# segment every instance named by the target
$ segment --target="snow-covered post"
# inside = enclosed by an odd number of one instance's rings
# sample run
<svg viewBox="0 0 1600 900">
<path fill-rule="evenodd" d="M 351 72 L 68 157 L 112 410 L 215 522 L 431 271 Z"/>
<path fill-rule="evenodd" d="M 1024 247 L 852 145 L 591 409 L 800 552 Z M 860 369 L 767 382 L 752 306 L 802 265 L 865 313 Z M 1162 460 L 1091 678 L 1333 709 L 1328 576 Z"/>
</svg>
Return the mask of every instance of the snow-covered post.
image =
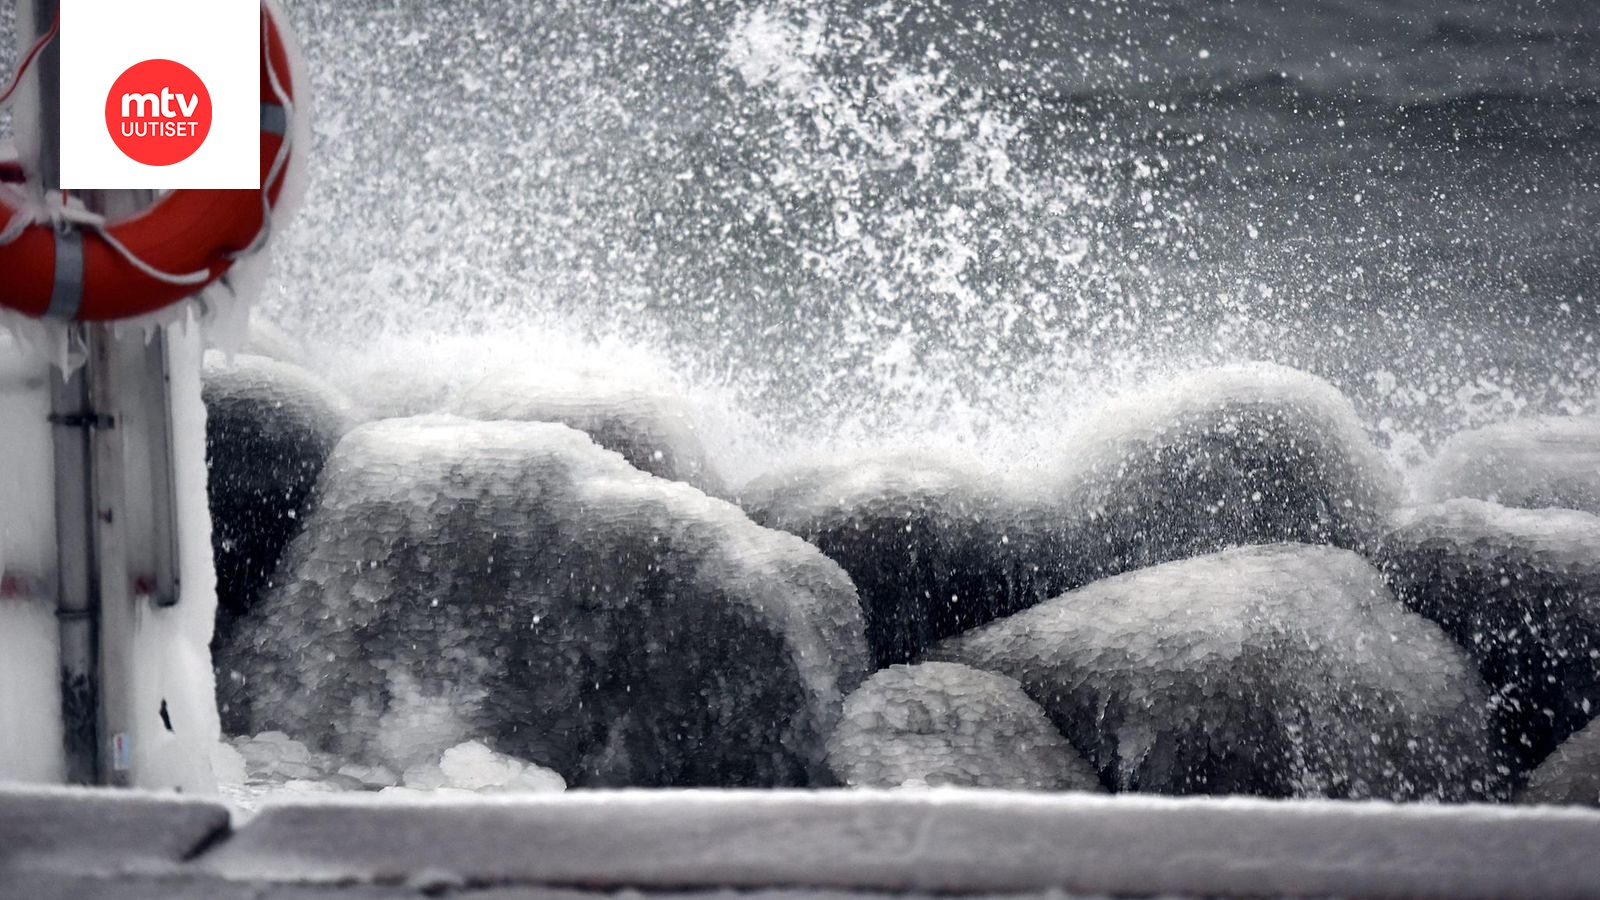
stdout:
<svg viewBox="0 0 1600 900">
<path fill-rule="evenodd" d="M 57 563 L 55 581 L 60 638 L 61 721 L 66 781 L 79 784 L 99 784 L 104 776 L 100 748 L 103 723 L 98 640 L 100 595 L 94 543 L 90 534 L 90 510 L 94 503 L 91 470 L 91 437 L 100 418 L 92 411 L 87 364 L 63 380 L 52 379 L 51 407 L 54 453 Z M 59 189 L 59 64 L 59 42 L 45 46 L 32 67 L 37 127 L 25 132 L 35 140 L 32 183 L 41 194 Z M 56 0 L 20 0 L 19 23 L 26 42 L 47 32 L 56 14 Z M 71 341 L 82 344 L 87 338 L 83 326 L 74 326 Z"/>
<path fill-rule="evenodd" d="M 166 697 L 141 697 L 149 675 L 164 668 L 158 658 L 170 649 L 140 637 L 141 629 L 164 633 L 159 621 L 148 621 L 146 607 L 171 607 L 180 597 L 172 418 L 171 350 L 166 329 L 130 328 L 120 334 L 112 326 L 73 324 L 69 340 L 85 352 L 85 364 L 63 378 L 52 379 L 51 400 L 55 473 L 57 568 L 56 577 L 65 778 L 69 783 L 125 785 L 139 783 L 151 760 L 140 758 L 139 733 L 173 729 Z M 41 191 L 59 190 L 59 50 L 53 42 L 34 63 L 38 118 L 35 183 Z M 93 191 L 78 195 L 87 210 L 110 215 L 128 214 L 153 199 L 153 193 L 138 191 Z M 22 21 L 31 20 L 33 36 L 47 32 L 56 14 L 58 0 L 23 0 Z M 164 772 L 162 782 L 187 783 Z"/>
</svg>

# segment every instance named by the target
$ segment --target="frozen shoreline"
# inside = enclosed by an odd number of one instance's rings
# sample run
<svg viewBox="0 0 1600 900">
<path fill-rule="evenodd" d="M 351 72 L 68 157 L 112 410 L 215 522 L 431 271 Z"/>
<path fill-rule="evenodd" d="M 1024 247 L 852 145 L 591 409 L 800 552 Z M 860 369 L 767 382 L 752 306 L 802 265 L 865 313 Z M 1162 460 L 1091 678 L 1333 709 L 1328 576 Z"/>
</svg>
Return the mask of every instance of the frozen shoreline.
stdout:
<svg viewBox="0 0 1600 900">
<path fill-rule="evenodd" d="M 1381 897 L 1591 896 L 1600 882 L 1592 857 L 1600 838 L 1600 812 L 1566 809 L 1108 797 L 952 790 L 899 792 L 584 792 L 527 799 L 374 803 L 344 799 L 275 804 L 238 827 L 217 804 L 137 793 L 35 790 L 0 793 L 0 881 L 23 891 L 62 890 L 84 896 L 294 896 L 317 887 L 321 896 L 457 896 L 493 887 L 512 897 L 566 887 L 593 893 L 714 891 L 869 892 L 916 896 L 1024 893 L 1213 896 L 1330 895 Z"/>
</svg>

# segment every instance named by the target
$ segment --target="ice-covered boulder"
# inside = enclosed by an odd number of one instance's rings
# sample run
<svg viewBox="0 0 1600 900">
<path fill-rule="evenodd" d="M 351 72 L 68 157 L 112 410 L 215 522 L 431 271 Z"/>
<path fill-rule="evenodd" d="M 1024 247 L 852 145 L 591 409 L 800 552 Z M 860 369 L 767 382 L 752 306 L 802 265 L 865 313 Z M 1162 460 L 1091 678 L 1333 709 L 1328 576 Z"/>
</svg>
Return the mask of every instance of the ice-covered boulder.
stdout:
<svg viewBox="0 0 1600 900">
<path fill-rule="evenodd" d="M 206 408 L 208 488 L 218 600 L 215 647 L 227 639 L 237 619 L 251 609 L 271 583 L 283 551 L 300 528 L 312 500 L 312 491 L 327 456 L 350 425 L 350 403 L 337 391 L 297 365 L 258 356 L 209 353 L 203 368 L 203 398 Z M 224 725 L 235 729 L 239 724 L 225 708 Z"/>
<path fill-rule="evenodd" d="M 601 446 L 619 452 L 637 468 L 722 496 L 725 487 L 702 447 L 698 419 L 685 396 L 673 386 L 669 370 L 622 347 L 588 345 L 569 336 L 539 333 L 513 333 L 484 337 L 428 335 L 384 338 L 329 358 L 331 375 L 351 390 L 374 419 L 448 413 L 473 419 L 558 422 L 588 433 Z"/>
<path fill-rule="evenodd" d="M 1047 539 L 1048 510 L 1010 490 L 1003 480 L 972 461 L 922 454 L 857 454 L 822 465 L 799 467 L 764 476 L 739 491 L 739 501 L 758 523 L 802 536 L 847 570 L 860 593 L 866 619 L 868 643 L 879 667 L 909 660 L 939 640 L 1040 602 L 1070 585 L 1059 583 L 1049 562 L 1061 557 Z"/>
<path fill-rule="evenodd" d="M 529 362 L 496 370 L 463 391 L 453 402 L 451 411 L 472 419 L 558 422 L 587 433 L 598 445 L 619 453 L 635 467 L 663 478 L 686 482 L 712 494 L 720 494 L 724 488 L 709 463 L 698 435 L 695 418 L 685 398 L 659 381 L 643 381 L 593 364 L 543 365 Z"/>
<path fill-rule="evenodd" d="M 1281 544 L 1240 548 L 1099 581 L 940 645 L 929 656 L 1001 673 L 1018 680 L 1074 745 L 1084 751 L 1104 782 L 1118 789 L 1177 794 L 1465 799 L 1491 793 L 1484 686 L 1461 651 L 1434 625 L 1394 601 L 1378 572 L 1354 553 L 1326 546 Z"/>
<path fill-rule="evenodd" d="M 1274 365 L 1250 364 L 1199 371 L 1119 398 L 1088 414 L 1069 438 L 1057 487 L 1062 514 L 1083 567 L 1079 582 L 1235 546 L 1285 541 L 1360 549 L 1377 540 L 1398 497 L 1398 477 L 1369 439 L 1348 400 L 1332 385 L 1314 376 Z"/>
<path fill-rule="evenodd" d="M 1473 659 L 1491 690 L 1492 722 L 1515 768 L 1525 772 L 1600 711 L 1600 518 L 1578 511 L 1513 509 L 1477 500 L 1457 500 L 1400 513 L 1380 555 L 1380 565 L 1397 597 L 1407 606 L 1439 624 Z"/>
<path fill-rule="evenodd" d="M 1441 446 L 1433 463 L 1419 478 L 1419 494 L 1426 503 L 1462 498 L 1482 499 L 1513 507 L 1528 508 L 1560 507 L 1600 514 L 1600 417 L 1567 417 L 1549 416 L 1514 421 L 1454 435 Z"/>
<path fill-rule="evenodd" d="M 828 780 L 824 742 L 837 723 L 842 697 L 867 675 L 863 628 L 855 592 L 844 572 L 801 539 L 752 524 L 738 509 L 686 485 L 646 475 L 565 425 L 426 417 L 370 423 L 349 433 L 330 457 L 319 486 L 320 502 L 286 560 L 293 579 L 276 589 L 225 651 L 226 662 L 246 676 L 224 686 L 239 705 L 248 702 L 252 730 L 275 728 L 358 763 L 384 762 L 401 771 L 465 740 L 482 740 L 497 751 L 550 768 L 575 785 L 801 785 Z"/>
<path fill-rule="evenodd" d="M 1103 790 L 1093 770 L 1013 679 L 953 663 L 931 663 L 908 666 L 895 666 L 878 672 L 845 700 L 843 722 L 829 741 L 829 762 L 842 784 L 859 787 L 952 786 L 1038 790 Z"/>
<path fill-rule="evenodd" d="M 1525 788 L 1517 796 L 1517 802 L 1531 804 L 1564 804 L 1600 806 L 1600 717 L 1567 739 L 1543 762 L 1532 773 Z"/>
</svg>

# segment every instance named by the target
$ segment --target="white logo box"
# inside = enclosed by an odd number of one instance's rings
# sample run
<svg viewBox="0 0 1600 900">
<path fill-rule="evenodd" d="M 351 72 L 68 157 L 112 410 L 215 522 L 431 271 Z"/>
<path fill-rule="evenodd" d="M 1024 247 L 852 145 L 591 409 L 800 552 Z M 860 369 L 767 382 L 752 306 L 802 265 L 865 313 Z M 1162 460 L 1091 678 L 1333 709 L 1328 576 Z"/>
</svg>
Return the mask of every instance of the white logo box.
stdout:
<svg viewBox="0 0 1600 900">
<path fill-rule="evenodd" d="M 61 181 L 67 190 L 136 189 L 258 189 L 260 185 L 260 90 L 261 6 L 259 0 L 61 0 Z M 187 160 L 168 166 L 146 166 L 131 159 L 118 148 L 106 126 L 105 107 L 113 82 L 132 65 L 151 59 L 170 59 L 191 68 L 205 84 L 212 100 L 213 120 L 205 143 Z"/>
</svg>

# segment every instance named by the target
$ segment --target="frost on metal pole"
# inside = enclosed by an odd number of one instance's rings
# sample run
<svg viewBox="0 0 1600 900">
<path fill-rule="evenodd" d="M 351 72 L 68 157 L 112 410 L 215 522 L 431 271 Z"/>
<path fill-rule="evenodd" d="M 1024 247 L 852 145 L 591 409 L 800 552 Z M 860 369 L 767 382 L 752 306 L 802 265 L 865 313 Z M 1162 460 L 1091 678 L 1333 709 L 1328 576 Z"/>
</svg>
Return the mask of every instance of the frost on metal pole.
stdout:
<svg viewBox="0 0 1600 900">
<path fill-rule="evenodd" d="M 148 341 L 137 327 L 119 336 L 109 324 L 72 324 L 69 339 L 84 352 L 85 364 L 65 377 L 53 380 L 51 404 L 55 472 L 57 551 L 57 612 L 60 632 L 62 719 L 66 778 L 70 783 L 128 785 L 135 755 L 132 698 L 135 629 L 141 602 L 165 608 L 178 603 L 179 588 L 169 348 L 165 329 L 156 329 Z M 34 68 L 38 115 L 37 185 L 41 191 L 59 190 L 59 44 L 51 43 L 40 56 Z M 153 198 L 147 191 L 96 191 L 79 196 L 88 211 L 116 216 L 132 212 Z M 44 34 L 56 15 L 57 0 L 23 0 L 22 21 L 32 20 L 31 34 Z M 83 236 L 72 231 L 58 246 L 70 251 Z"/>
</svg>

